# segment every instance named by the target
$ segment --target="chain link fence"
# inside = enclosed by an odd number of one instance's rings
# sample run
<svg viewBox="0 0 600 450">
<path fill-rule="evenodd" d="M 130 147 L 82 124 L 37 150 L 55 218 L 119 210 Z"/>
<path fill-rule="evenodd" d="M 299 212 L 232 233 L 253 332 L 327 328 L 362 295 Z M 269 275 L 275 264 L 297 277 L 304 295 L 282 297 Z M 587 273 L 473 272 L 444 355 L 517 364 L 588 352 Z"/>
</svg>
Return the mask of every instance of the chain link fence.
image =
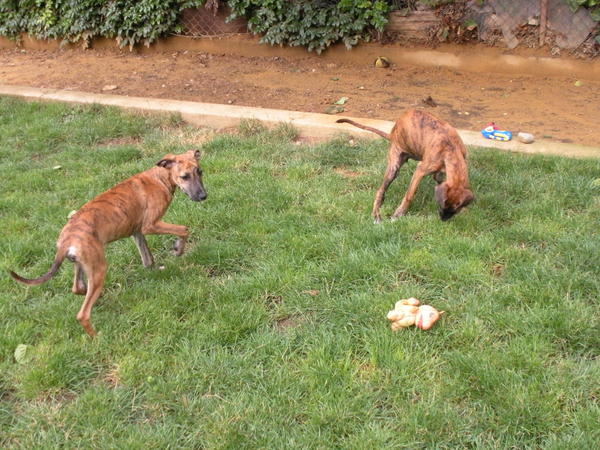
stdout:
<svg viewBox="0 0 600 450">
<path fill-rule="evenodd" d="M 530 47 L 542 47 L 547 46 L 554 53 L 559 53 L 563 50 L 574 52 L 588 53 L 592 56 L 598 56 L 598 43 L 596 37 L 600 28 L 587 9 L 580 7 L 574 13 L 564 0 L 488 0 L 480 5 L 476 2 L 468 2 L 471 19 L 477 24 L 478 38 L 485 42 L 494 36 L 500 37 L 501 44 L 511 49 L 521 46 Z"/>
<path fill-rule="evenodd" d="M 231 13 L 230 9 L 226 7 L 212 7 L 193 8 L 183 10 L 180 20 L 180 25 L 182 29 L 180 35 L 193 38 L 198 37 L 221 37 L 239 34 L 247 33 L 247 23 L 244 19 L 238 18 L 228 22 L 226 20 Z"/>
<path fill-rule="evenodd" d="M 480 42 L 493 46 L 505 47 L 512 49 L 519 47 L 538 48 L 546 48 L 555 56 L 565 52 L 580 56 L 595 57 L 600 54 L 600 26 L 588 9 L 580 7 L 573 13 L 566 0 L 459 0 L 431 9 L 416 1 L 396 1 L 398 9 L 390 14 L 390 21 L 385 31 L 394 42 L 406 40 L 432 44 L 443 42 L 463 43 Z"/>
<path fill-rule="evenodd" d="M 573 12 L 565 0 L 459 0 L 445 4 L 433 9 L 418 1 L 390 0 L 395 10 L 390 15 L 384 39 L 389 42 L 418 42 L 432 45 L 441 42 L 463 43 L 482 42 L 490 45 L 513 49 L 518 47 L 547 48 L 552 55 L 557 56 L 564 52 L 585 57 L 596 57 L 600 55 L 600 26 L 587 9 L 582 7 Z M 218 37 L 248 33 L 247 22 L 241 18 L 226 22 L 231 12 L 225 3 L 214 1 L 206 3 L 208 7 L 190 8 L 183 11 L 180 21 L 182 30 L 180 35 L 190 37 Z"/>
</svg>

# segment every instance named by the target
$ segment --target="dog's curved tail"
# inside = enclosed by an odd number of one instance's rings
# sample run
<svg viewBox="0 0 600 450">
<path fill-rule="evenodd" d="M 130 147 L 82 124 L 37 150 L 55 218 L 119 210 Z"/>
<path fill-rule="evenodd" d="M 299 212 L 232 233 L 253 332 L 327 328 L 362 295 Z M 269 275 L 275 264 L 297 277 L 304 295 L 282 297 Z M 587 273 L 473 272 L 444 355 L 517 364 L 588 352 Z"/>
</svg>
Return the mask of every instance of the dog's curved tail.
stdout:
<svg viewBox="0 0 600 450">
<path fill-rule="evenodd" d="M 374 133 L 388 140 L 390 140 L 390 134 L 369 126 L 363 125 L 352 120 L 344 118 L 337 120 L 336 123 L 348 123 L 357 127 Z"/>
<path fill-rule="evenodd" d="M 10 276 L 15 280 L 25 284 L 34 286 L 39 285 L 47 281 L 55 275 L 58 271 L 60 267 L 66 256 L 66 250 L 59 250 L 56 255 L 53 263 L 48 272 L 41 276 L 35 279 L 28 279 L 23 277 L 19 275 L 13 271 L 9 271 Z"/>
</svg>

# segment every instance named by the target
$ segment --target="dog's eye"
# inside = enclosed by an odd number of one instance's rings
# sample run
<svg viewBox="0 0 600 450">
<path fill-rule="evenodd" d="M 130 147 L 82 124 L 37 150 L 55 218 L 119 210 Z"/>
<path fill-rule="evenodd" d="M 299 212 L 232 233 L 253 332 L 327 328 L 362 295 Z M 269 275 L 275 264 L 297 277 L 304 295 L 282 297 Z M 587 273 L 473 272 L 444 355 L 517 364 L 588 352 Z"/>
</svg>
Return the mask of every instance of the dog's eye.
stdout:
<svg viewBox="0 0 600 450">
<path fill-rule="evenodd" d="M 187 173 L 183 175 L 182 174 L 181 179 L 185 180 L 188 180 L 190 178 L 190 174 Z"/>
</svg>

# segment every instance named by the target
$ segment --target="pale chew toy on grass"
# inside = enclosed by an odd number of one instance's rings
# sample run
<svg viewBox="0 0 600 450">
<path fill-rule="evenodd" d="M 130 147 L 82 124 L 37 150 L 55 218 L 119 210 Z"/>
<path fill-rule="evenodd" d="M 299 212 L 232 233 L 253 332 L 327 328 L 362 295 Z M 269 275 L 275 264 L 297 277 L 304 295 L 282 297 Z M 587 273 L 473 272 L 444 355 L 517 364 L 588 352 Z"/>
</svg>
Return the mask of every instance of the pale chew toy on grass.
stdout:
<svg viewBox="0 0 600 450">
<path fill-rule="evenodd" d="M 429 305 L 420 305 L 420 301 L 414 297 L 396 302 L 394 309 L 388 312 L 387 319 L 391 321 L 391 327 L 392 331 L 396 331 L 402 328 L 406 328 L 414 325 L 423 330 L 429 330 L 445 311 L 440 311 Z"/>
</svg>

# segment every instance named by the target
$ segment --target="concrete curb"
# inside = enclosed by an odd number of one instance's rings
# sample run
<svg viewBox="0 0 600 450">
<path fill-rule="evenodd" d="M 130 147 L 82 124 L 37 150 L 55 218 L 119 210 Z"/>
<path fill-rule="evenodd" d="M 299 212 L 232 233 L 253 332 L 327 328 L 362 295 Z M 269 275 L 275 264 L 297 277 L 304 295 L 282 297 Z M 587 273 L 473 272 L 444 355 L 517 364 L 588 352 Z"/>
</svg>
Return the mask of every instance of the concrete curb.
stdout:
<svg viewBox="0 0 600 450">
<path fill-rule="evenodd" d="M 299 132 L 301 137 L 313 139 L 327 139 L 344 133 L 363 138 L 377 138 L 374 134 L 346 124 L 337 124 L 336 120 L 343 116 L 240 106 L 215 104 L 184 101 L 90 93 L 74 91 L 0 85 L 0 95 L 12 96 L 34 101 L 52 101 L 82 104 L 99 104 L 133 110 L 168 113 L 179 113 L 185 121 L 195 125 L 219 129 L 236 126 L 243 120 L 256 119 L 270 127 L 282 123 L 291 123 Z M 459 133 L 467 146 L 489 147 L 502 150 L 534 154 L 546 154 L 577 158 L 600 158 L 600 148 L 540 140 L 532 144 L 523 144 L 517 141 L 501 142 L 488 140 L 482 137 L 480 133 L 475 131 L 459 130 Z M 393 122 L 378 119 L 354 118 L 358 122 L 389 132 L 393 126 Z"/>
</svg>

